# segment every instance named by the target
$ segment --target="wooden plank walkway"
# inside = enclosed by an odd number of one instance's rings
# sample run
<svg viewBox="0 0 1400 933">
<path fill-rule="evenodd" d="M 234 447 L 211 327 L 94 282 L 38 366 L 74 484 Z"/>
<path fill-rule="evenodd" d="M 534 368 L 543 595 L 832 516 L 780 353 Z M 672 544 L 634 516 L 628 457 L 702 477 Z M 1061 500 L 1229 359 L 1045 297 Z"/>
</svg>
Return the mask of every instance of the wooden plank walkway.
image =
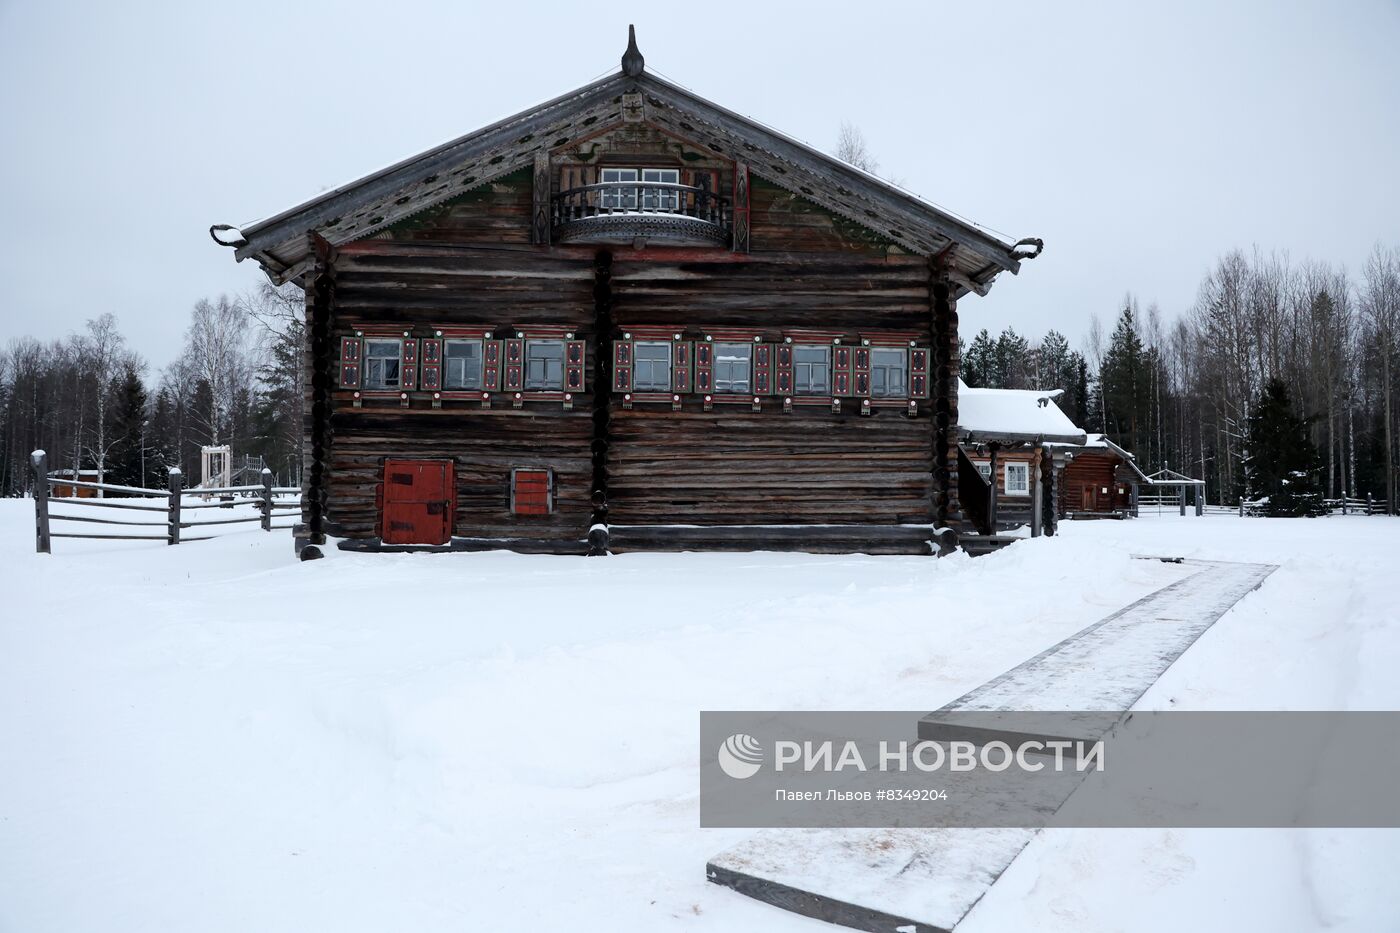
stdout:
<svg viewBox="0 0 1400 933">
<path fill-rule="evenodd" d="M 711 859 L 706 868 L 709 880 L 778 907 L 855 929 L 885 933 L 950 933 L 1038 832 L 1034 829 L 853 829 L 765 830 Z M 1274 565 L 1184 561 L 1198 571 L 1110 615 L 950 703 L 920 722 L 920 734 L 937 724 L 939 712 L 1027 710 L 1035 711 L 1088 710 L 1126 713 L 1171 664 L 1213 624 L 1278 568 Z"/>
</svg>

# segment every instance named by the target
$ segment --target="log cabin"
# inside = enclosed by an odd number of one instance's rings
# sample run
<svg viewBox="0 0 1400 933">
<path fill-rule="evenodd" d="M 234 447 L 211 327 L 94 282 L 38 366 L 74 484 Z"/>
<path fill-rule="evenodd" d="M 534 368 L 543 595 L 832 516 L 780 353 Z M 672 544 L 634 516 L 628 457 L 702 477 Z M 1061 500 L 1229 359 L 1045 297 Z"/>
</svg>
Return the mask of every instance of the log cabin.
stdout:
<svg viewBox="0 0 1400 933">
<path fill-rule="evenodd" d="M 485 549 L 596 554 L 643 549 L 782 549 L 827 552 L 942 553 L 969 527 L 958 500 L 958 302 L 1041 252 L 1038 238 L 1009 243 L 962 218 L 648 72 L 631 30 L 619 72 L 241 229 L 215 224 L 214 241 L 259 264 L 275 284 L 295 282 L 305 290 L 304 482 L 297 549 L 335 537 L 347 549 Z"/>
<path fill-rule="evenodd" d="M 1054 403 L 1062 390 L 1032 390 L 969 388 L 958 379 L 959 405 L 958 444 L 960 499 L 964 514 L 963 547 L 978 554 L 1010 542 L 1002 533 L 1025 527 L 1031 535 L 1054 534 L 1058 513 L 1058 491 L 1064 458 L 1055 452 L 1081 446 L 1088 436 Z"/>
<path fill-rule="evenodd" d="M 1064 460 L 1060 474 L 1058 502 L 1060 515 L 1070 518 L 1126 517 L 1133 513 L 1133 488 L 1152 485 L 1152 480 L 1146 476 L 1136 462 L 1134 455 L 1102 434 L 1092 434 L 1080 445 L 1053 445 L 1052 450 L 1057 459 Z"/>
</svg>

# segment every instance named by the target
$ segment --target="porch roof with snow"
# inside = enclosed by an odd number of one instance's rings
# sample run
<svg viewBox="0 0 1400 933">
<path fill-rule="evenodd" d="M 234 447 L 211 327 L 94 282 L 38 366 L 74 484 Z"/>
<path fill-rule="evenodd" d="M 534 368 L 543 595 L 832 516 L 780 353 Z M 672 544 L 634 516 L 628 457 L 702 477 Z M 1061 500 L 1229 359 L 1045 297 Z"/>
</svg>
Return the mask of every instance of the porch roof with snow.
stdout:
<svg viewBox="0 0 1400 933">
<path fill-rule="evenodd" d="M 959 379 L 958 394 L 958 436 L 971 442 L 984 443 L 1058 443 L 1070 445 L 1083 445 L 1087 438 L 1086 433 L 1075 425 L 1054 401 L 1063 390 L 1028 390 L 969 388 Z"/>
<path fill-rule="evenodd" d="M 752 173 L 871 230 L 910 253 L 940 258 L 959 293 L 985 294 L 996 274 L 1018 271 L 1021 260 L 1038 255 L 1043 245 L 1031 237 L 1011 244 L 983 229 L 896 186 L 648 72 L 633 41 L 617 73 L 339 187 L 275 215 L 243 226 L 215 225 L 210 233 L 220 245 L 234 247 L 236 260 L 254 259 L 276 283 L 300 279 L 313 262 L 312 234 L 335 246 L 366 237 L 399 221 L 534 163 L 535 157 L 568 147 L 624 122 L 624 94 L 642 94 L 646 122 L 671 135 L 691 139 L 724 158 L 747 164 Z"/>
</svg>

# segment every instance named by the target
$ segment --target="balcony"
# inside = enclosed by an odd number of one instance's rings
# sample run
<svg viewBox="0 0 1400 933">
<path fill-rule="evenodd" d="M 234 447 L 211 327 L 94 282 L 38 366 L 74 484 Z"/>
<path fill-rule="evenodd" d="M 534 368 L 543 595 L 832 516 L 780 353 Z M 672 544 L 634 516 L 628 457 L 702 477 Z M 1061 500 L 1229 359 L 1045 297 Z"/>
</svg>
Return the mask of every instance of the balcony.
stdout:
<svg viewBox="0 0 1400 933">
<path fill-rule="evenodd" d="M 552 227 L 556 242 L 576 244 L 631 244 L 638 240 L 661 241 L 674 246 L 728 246 L 730 234 L 730 200 L 704 188 L 653 181 L 611 181 L 564 190 L 552 197 Z"/>
</svg>

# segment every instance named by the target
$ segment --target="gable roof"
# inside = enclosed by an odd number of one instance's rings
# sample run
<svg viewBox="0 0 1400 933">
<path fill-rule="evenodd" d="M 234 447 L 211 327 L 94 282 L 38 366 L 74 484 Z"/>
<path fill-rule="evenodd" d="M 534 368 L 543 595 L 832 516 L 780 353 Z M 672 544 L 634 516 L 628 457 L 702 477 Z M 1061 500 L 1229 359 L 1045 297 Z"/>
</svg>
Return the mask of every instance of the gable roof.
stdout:
<svg viewBox="0 0 1400 933">
<path fill-rule="evenodd" d="M 236 259 L 254 258 L 277 283 L 298 278 L 310 266 L 312 250 L 308 235 L 313 233 L 336 245 L 363 238 L 396 222 L 533 163 L 537 154 L 568 146 L 622 121 L 623 94 L 642 94 L 646 123 L 704 145 L 724 158 L 747 163 L 753 173 L 869 229 L 912 253 L 943 258 L 959 291 L 983 294 L 1000 271 L 1018 272 L 1020 260 L 1038 255 L 1041 241 L 1027 239 L 1012 245 L 972 224 L 893 185 L 643 70 L 639 52 L 633 60 L 624 59 L 622 71 L 322 194 L 306 202 L 240 229 L 223 224 L 210 229 L 217 243 L 236 248 Z M 233 242 L 221 239 L 215 231 L 236 231 Z"/>
<path fill-rule="evenodd" d="M 1030 390 L 971 388 L 958 379 L 958 433 L 975 441 L 988 442 L 1018 442 L 1022 441 L 1082 445 L 1086 439 L 1085 433 L 1052 401 L 1063 390 Z"/>
</svg>

